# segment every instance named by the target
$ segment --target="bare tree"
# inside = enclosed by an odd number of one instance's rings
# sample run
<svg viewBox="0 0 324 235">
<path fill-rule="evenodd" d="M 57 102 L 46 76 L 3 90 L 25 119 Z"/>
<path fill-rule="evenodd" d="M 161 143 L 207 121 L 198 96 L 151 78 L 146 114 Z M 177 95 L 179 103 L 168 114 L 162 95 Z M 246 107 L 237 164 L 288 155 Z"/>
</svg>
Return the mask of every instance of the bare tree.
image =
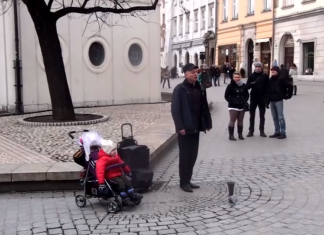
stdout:
<svg viewBox="0 0 324 235">
<path fill-rule="evenodd" d="M 44 63 L 50 94 L 54 119 L 60 121 L 75 120 L 75 113 L 68 85 L 63 61 L 61 48 L 56 25 L 57 21 L 61 18 L 71 14 L 94 15 L 99 22 L 104 23 L 107 18 L 107 14 L 126 14 L 134 16 L 137 16 L 137 13 L 145 11 L 155 10 L 159 0 L 150 0 L 150 5 L 140 0 L 136 1 L 132 0 L 21 0 L 27 7 L 29 13 L 33 21 L 39 41 Z M 1 0 L 4 2 L 8 2 L 8 0 Z"/>
</svg>

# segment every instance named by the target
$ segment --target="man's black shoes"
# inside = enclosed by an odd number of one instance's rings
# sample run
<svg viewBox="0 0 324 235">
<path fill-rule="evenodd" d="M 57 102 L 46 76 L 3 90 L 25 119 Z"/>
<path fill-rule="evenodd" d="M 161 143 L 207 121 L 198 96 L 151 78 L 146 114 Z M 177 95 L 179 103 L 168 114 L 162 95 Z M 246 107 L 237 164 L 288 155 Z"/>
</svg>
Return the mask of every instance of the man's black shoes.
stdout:
<svg viewBox="0 0 324 235">
<path fill-rule="evenodd" d="M 269 138 L 278 138 L 280 135 L 280 133 L 274 133 L 274 134 L 269 136 Z"/>
<path fill-rule="evenodd" d="M 286 139 L 286 135 L 280 134 L 278 137 L 278 139 Z"/>
<path fill-rule="evenodd" d="M 262 130 L 260 133 L 261 138 L 262 137 L 267 137 L 267 136 Z"/>
<path fill-rule="evenodd" d="M 196 184 L 190 183 L 190 187 L 193 189 L 197 189 L 201 187 L 200 186 Z"/>
<path fill-rule="evenodd" d="M 180 186 L 183 191 L 192 193 L 193 191 L 189 184 L 182 186 Z"/>
<path fill-rule="evenodd" d="M 253 132 L 249 132 L 247 136 L 248 137 L 253 137 Z"/>
</svg>

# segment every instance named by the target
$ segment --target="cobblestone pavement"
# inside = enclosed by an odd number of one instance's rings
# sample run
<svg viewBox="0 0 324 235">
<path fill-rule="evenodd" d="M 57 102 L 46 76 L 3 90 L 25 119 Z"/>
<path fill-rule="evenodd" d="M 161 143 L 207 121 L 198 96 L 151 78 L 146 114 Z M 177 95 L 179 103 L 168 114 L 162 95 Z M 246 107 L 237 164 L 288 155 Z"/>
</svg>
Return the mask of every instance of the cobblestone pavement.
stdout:
<svg viewBox="0 0 324 235">
<path fill-rule="evenodd" d="M 18 120 L 26 117 L 42 115 L 47 113 L 16 116 L 0 117 L 0 136 L 4 137 L 16 143 L 41 154 L 48 157 L 51 162 L 51 159 L 63 161 L 71 161 L 73 155 L 78 148 L 74 141 L 69 138 L 67 134 L 70 131 L 87 129 L 97 131 L 105 137 L 112 139 L 114 141 L 120 141 L 121 137 L 120 124 L 128 122 L 133 123 L 134 133 L 138 134 L 150 126 L 153 125 L 170 114 L 170 103 L 162 103 L 160 104 L 147 104 L 135 105 L 115 106 L 96 108 L 77 109 L 76 113 L 89 113 L 106 115 L 110 117 L 109 121 L 97 124 L 84 126 L 64 126 L 44 127 L 40 126 L 36 127 L 25 126 L 18 123 Z M 34 158 L 14 158 L 11 154 L 7 153 L 2 149 L 0 144 L 0 164 L 11 163 L 22 163 L 33 162 L 37 163 L 44 162 Z M 6 145 L 6 142 L 2 142 L 2 145 Z"/>
<path fill-rule="evenodd" d="M 79 234 L 148 235 L 171 234 L 201 235 L 205 234 L 216 235 L 281 235 L 322 235 L 324 224 L 324 161 L 323 126 L 321 122 L 324 113 L 323 104 L 324 83 L 300 83 L 298 95 L 285 103 L 285 109 L 288 138 L 284 140 L 264 138 L 257 136 L 243 141 L 229 142 L 226 130 L 228 118 L 226 104 L 223 100 L 224 86 L 209 89 L 207 96 L 219 105 L 213 112 L 214 129 L 209 133 L 201 135 L 201 142 L 199 156 L 195 169 L 194 178 L 201 185 L 201 189 L 188 194 L 181 191 L 178 185 L 178 152 L 176 146 L 172 148 L 154 170 L 157 183 L 152 192 L 146 194 L 141 205 L 132 209 L 125 208 L 117 214 L 107 214 L 105 207 L 106 202 L 90 199 L 86 208 L 80 209 L 75 205 L 74 196 L 80 192 L 61 192 L 0 194 L 0 234 L 12 235 L 17 234 Z M 230 180 L 236 182 L 236 192 L 239 201 L 235 206 L 228 204 L 226 182 Z M 274 131 L 269 110 L 267 111 L 266 130 L 269 135 Z"/>
</svg>

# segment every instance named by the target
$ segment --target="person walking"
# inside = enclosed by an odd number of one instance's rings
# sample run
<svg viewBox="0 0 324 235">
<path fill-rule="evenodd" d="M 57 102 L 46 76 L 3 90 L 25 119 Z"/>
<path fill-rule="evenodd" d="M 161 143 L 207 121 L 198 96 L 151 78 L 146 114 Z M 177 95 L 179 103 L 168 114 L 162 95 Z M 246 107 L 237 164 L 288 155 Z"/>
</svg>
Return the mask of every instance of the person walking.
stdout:
<svg viewBox="0 0 324 235">
<path fill-rule="evenodd" d="M 249 95 L 248 90 L 246 84 L 242 81 L 240 73 L 234 73 L 233 79 L 227 87 L 225 91 L 225 96 L 224 94 L 225 99 L 228 103 L 228 107 L 230 119 L 228 127 L 229 136 L 229 140 L 236 141 L 234 134 L 235 124 L 237 120 L 238 137 L 240 140 L 244 140 L 243 133 L 243 123 L 245 112 L 247 111 L 248 105 Z"/>
<path fill-rule="evenodd" d="M 199 188 L 199 185 L 192 184 L 191 182 L 194 166 L 198 155 L 200 131 L 206 132 L 212 129 L 212 121 L 205 91 L 201 87 L 197 80 L 198 78 L 198 67 L 191 63 L 184 66 L 184 73 L 185 77 L 184 81 L 176 86 L 173 92 L 171 107 L 171 111 L 175 126 L 176 131 L 178 134 L 179 158 L 179 165 L 180 187 L 186 192 L 193 192 L 193 189 Z"/>
<path fill-rule="evenodd" d="M 295 79 L 298 73 L 296 64 L 294 62 L 290 68 L 289 73 L 290 80 L 293 85 L 293 91 L 294 95 L 297 95 L 297 84 L 294 79 Z"/>
<path fill-rule="evenodd" d="M 226 62 L 225 61 L 223 66 L 224 80 L 224 84 L 228 84 L 226 82 L 226 80 L 229 76 L 229 64 Z"/>
<path fill-rule="evenodd" d="M 218 66 L 215 68 L 216 73 L 216 77 L 215 84 L 217 87 L 216 83 L 217 83 L 219 87 L 220 85 L 220 78 L 221 72 Z"/>
<path fill-rule="evenodd" d="M 162 74 L 163 82 L 163 89 L 166 82 L 167 80 L 169 89 L 171 88 L 170 83 L 170 72 L 168 68 L 168 66 L 163 70 Z"/>
<path fill-rule="evenodd" d="M 217 86 L 216 81 L 216 69 L 214 65 L 211 65 L 209 71 L 210 69 L 211 83 L 214 83 L 214 86 Z"/>
<path fill-rule="evenodd" d="M 278 66 L 273 66 L 271 69 L 271 77 L 269 83 L 268 89 L 268 93 L 267 97 L 268 97 L 267 107 L 268 109 L 270 104 L 271 111 L 274 123 L 275 131 L 274 135 L 268 136 L 271 138 L 286 139 L 286 126 L 283 109 L 284 109 L 284 104 L 283 99 L 287 100 L 291 98 L 293 93 L 293 86 L 285 76 L 284 78 L 284 74 L 280 74 L 280 70 Z"/>
<path fill-rule="evenodd" d="M 259 129 L 261 137 L 267 137 L 264 131 L 265 122 L 266 104 L 266 99 L 268 91 L 269 79 L 269 75 L 263 72 L 263 65 L 259 61 L 254 63 L 255 68 L 254 72 L 250 75 L 247 81 L 247 89 L 251 89 L 250 96 L 250 121 L 249 132 L 247 137 L 251 137 L 254 135 L 255 117 L 256 109 L 258 106 L 260 119 Z"/>
</svg>

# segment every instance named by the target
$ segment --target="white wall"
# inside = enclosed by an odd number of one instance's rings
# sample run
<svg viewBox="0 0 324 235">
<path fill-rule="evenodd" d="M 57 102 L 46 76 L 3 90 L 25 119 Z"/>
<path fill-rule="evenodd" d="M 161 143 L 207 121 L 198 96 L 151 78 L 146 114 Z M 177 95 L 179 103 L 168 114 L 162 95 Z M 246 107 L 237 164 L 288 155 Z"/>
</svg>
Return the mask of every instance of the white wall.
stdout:
<svg viewBox="0 0 324 235">
<path fill-rule="evenodd" d="M 118 21 L 118 25 L 122 26 L 107 27 L 99 34 L 95 35 L 98 29 L 97 24 L 89 25 L 83 36 L 87 18 L 75 16 L 71 20 L 66 17 L 59 20 L 57 27 L 59 33 L 68 81 L 73 102 L 76 107 L 85 106 L 148 102 L 155 102 L 160 101 L 160 28 L 159 8 L 155 11 L 151 11 L 141 19 L 133 17 L 125 17 L 121 19 L 119 15 L 110 15 L 107 22 L 112 25 Z M 25 112 L 37 111 L 51 109 L 49 92 L 38 41 L 33 24 L 24 4 L 21 4 L 21 34 L 23 70 L 23 99 Z M 105 46 L 105 60 L 102 66 L 94 68 L 88 58 L 88 47 L 96 40 Z M 142 64 L 137 67 L 132 66 L 128 59 L 128 49 L 133 42 L 140 45 L 143 51 L 143 57 Z"/>
</svg>

